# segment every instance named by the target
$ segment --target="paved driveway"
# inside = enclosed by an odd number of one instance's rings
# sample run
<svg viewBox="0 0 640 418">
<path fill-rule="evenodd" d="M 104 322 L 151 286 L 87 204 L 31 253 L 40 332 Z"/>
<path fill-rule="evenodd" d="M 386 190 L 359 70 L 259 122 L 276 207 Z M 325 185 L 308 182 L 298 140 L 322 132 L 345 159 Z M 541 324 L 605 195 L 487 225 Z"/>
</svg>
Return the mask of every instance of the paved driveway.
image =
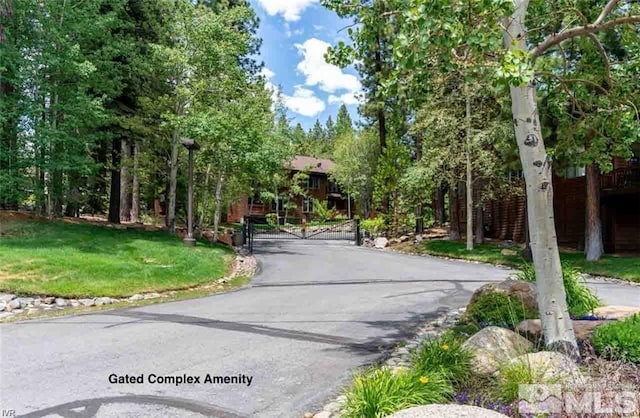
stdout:
<svg viewBox="0 0 640 418">
<path fill-rule="evenodd" d="M 375 359 L 381 347 L 387 347 L 404 338 L 414 327 L 443 310 L 464 305 L 474 289 L 489 281 L 501 280 L 508 276 L 509 270 L 498 267 L 381 252 L 345 245 L 298 241 L 256 246 L 262 269 L 250 289 L 194 300 L 61 318 L 0 325 L 1 358 L 0 409 L 13 409 L 28 416 L 67 416 L 136 417 L 140 416 L 297 417 L 320 406 L 350 380 L 353 370 Z M 624 285 L 597 285 L 606 302 L 621 304 L 640 304 L 640 289 Z M 150 374 L 161 376 L 199 376 L 200 383 L 174 385 L 147 382 Z M 110 383 L 110 374 L 139 376 L 144 373 L 144 383 Z M 204 383 L 207 376 L 234 376 L 240 383 L 218 384 Z"/>
</svg>

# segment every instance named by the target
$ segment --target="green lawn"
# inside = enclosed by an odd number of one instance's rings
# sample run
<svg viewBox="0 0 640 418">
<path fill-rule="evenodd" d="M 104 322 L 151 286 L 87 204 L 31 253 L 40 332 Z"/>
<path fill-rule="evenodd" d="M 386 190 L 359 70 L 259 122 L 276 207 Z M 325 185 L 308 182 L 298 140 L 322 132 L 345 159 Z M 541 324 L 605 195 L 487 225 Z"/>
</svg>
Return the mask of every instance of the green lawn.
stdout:
<svg viewBox="0 0 640 418">
<path fill-rule="evenodd" d="M 466 246 L 464 242 L 442 240 L 422 241 L 419 247 L 413 247 L 416 251 L 433 255 L 472 260 L 482 262 L 519 267 L 524 261 L 520 255 L 501 255 L 502 247 L 487 244 L 474 246 L 474 250 L 470 252 L 466 250 Z M 608 255 L 603 256 L 600 260 L 593 262 L 586 261 L 583 253 L 561 253 L 561 260 L 585 273 L 611 277 L 637 282 L 640 282 L 640 257 L 624 257 Z"/>
<path fill-rule="evenodd" d="M 201 243 L 195 248 L 184 247 L 181 239 L 163 232 L 153 232 L 137 230 L 120 230 L 102 226 L 30 220 L 9 220 L 0 218 L 0 291 L 24 294 L 70 297 L 108 296 L 113 297 L 124 297 L 139 293 L 188 288 L 207 283 L 224 276 L 233 257 L 232 250 L 222 247 Z"/>
</svg>

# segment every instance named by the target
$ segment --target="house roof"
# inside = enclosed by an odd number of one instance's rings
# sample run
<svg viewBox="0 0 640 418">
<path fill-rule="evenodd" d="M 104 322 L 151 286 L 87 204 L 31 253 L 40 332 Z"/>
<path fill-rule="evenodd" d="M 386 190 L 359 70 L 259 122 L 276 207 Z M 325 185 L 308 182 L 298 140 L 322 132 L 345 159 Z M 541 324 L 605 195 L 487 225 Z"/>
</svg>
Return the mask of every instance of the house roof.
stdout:
<svg viewBox="0 0 640 418">
<path fill-rule="evenodd" d="M 328 174 L 328 172 L 336 165 L 333 161 L 326 159 L 322 159 L 306 156 L 295 156 L 292 160 L 285 164 L 285 167 L 297 171 L 302 171 L 308 168 L 308 171 L 312 173 Z"/>
</svg>

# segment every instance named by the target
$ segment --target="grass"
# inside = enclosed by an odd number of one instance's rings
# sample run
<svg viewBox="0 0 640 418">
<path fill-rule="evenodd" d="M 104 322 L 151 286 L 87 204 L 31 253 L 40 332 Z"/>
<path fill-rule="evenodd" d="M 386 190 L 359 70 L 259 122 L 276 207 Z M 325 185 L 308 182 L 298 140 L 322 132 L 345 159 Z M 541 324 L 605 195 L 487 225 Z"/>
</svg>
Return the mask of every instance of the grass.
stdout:
<svg viewBox="0 0 640 418">
<path fill-rule="evenodd" d="M 23 294 L 56 296 L 72 298 L 103 296 L 124 297 L 139 293 L 193 288 L 213 281 L 224 276 L 233 257 L 231 250 L 221 246 L 213 246 L 204 243 L 194 248 L 185 247 L 179 238 L 162 232 L 117 229 L 89 224 L 75 224 L 64 222 L 51 222 L 29 219 L 18 220 L 0 218 L 0 291 Z"/>
<path fill-rule="evenodd" d="M 462 347 L 464 339 L 457 337 L 453 332 L 445 332 L 440 338 L 423 342 L 412 354 L 412 362 L 413 368 L 417 373 L 422 374 L 437 372 L 442 374 L 448 378 L 451 382 L 460 382 L 466 380 L 471 373 L 472 367 L 472 353 Z"/>
<path fill-rule="evenodd" d="M 453 393 L 453 387 L 447 379 L 438 373 L 429 373 L 421 374 L 414 371 L 403 371 L 396 373 L 387 367 L 368 371 L 356 377 L 353 385 L 346 393 L 347 398 L 342 416 L 346 418 L 381 418 L 386 417 L 396 412 L 410 407 L 434 403 L 442 403 L 447 401 Z"/>
<path fill-rule="evenodd" d="M 430 254 L 430 255 L 448 257 L 509 266 L 518 268 L 524 263 L 524 259 L 519 255 L 502 255 L 501 251 L 506 248 L 489 244 L 475 245 L 472 252 L 467 251 L 465 243 L 457 241 L 439 240 L 422 241 L 419 246 L 413 247 L 414 252 Z M 621 279 L 640 283 L 640 257 L 623 257 L 612 255 L 604 255 L 599 261 L 586 261 L 583 253 L 577 253 L 560 252 L 561 258 L 564 263 L 584 273 Z M 408 251 L 410 246 L 405 246 Z M 514 249 L 519 251 L 519 247 Z"/>
</svg>

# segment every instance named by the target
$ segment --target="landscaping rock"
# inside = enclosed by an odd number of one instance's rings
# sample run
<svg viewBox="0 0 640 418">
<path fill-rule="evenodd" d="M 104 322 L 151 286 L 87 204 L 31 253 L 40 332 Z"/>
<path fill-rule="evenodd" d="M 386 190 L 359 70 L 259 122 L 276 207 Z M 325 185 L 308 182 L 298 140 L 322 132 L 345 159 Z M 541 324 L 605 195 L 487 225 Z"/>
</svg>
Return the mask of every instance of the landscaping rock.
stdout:
<svg viewBox="0 0 640 418">
<path fill-rule="evenodd" d="M 534 377 L 538 383 L 563 383 L 572 384 L 584 381 L 584 379 L 577 364 L 569 357 L 558 352 L 544 351 L 525 354 L 511 360 L 509 364 L 521 364 L 530 368 L 534 373 Z"/>
<path fill-rule="evenodd" d="M 145 298 L 141 295 L 139 294 L 135 294 L 128 299 L 131 301 L 138 301 L 143 299 Z"/>
<path fill-rule="evenodd" d="M 14 300 L 10 300 L 8 304 L 6 306 L 5 310 L 10 311 L 12 311 L 20 309 L 22 306 L 20 299 L 12 299 Z"/>
<path fill-rule="evenodd" d="M 387 238 L 381 237 L 379 237 L 374 240 L 374 244 L 375 248 L 381 249 L 385 248 L 389 245 L 389 241 Z"/>
<path fill-rule="evenodd" d="M 51 305 L 54 303 L 55 299 L 54 297 L 46 297 L 42 299 L 42 302 L 46 304 Z"/>
<path fill-rule="evenodd" d="M 517 332 L 531 341 L 535 343 L 543 339 L 543 331 L 540 319 L 529 319 L 521 322 L 516 328 Z M 572 322 L 576 338 L 579 342 L 583 342 L 589 339 L 594 330 L 599 326 L 610 321 L 604 320 L 573 320 Z"/>
<path fill-rule="evenodd" d="M 95 299 L 80 299 L 79 301 L 82 306 L 88 307 L 95 306 Z"/>
<path fill-rule="evenodd" d="M 0 312 L 4 311 L 6 307 L 6 302 L 1 300 L 0 301 Z"/>
<path fill-rule="evenodd" d="M 322 411 L 314 415 L 314 418 L 331 418 L 331 412 L 322 410 L 324 411 Z"/>
<path fill-rule="evenodd" d="M 162 297 L 161 296 L 159 293 L 148 293 L 150 294 L 145 294 L 143 298 L 146 299 L 150 299 Z"/>
<path fill-rule="evenodd" d="M 62 298 L 56 298 L 55 301 L 55 305 L 58 307 L 66 307 L 68 304 L 66 300 Z"/>
<path fill-rule="evenodd" d="M 537 292 L 535 284 L 530 282 L 515 280 L 506 280 L 501 282 L 485 284 L 474 292 L 467 308 L 469 311 L 469 307 L 477 301 L 482 295 L 495 292 L 502 293 L 515 298 L 520 301 L 526 309 L 536 312 L 538 311 L 538 307 L 536 297 Z"/>
<path fill-rule="evenodd" d="M 535 343 L 543 338 L 543 332 L 541 323 L 541 319 L 529 319 L 521 322 L 516 328 L 516 332 L 531 341 Z"/>
<path fill-rule="evenodd" d="M 303 416 L 303 418 L 313 418 L 313 416 L 314 414 L 310 412 L 306 412 Z"/>
<path fill-rule="evenodd" d="M 443 404 L 432 404 L 429 405 L 414 407 L 403 410 L 389 416 L 389 418 L 505 418 L 508 417 L 495 411 L 469 405 Z"/>
<path fill-rule="evenodd" d="M 25 297 L 23 298 L 19 298 L 20 301 L 22 306 L 25 306 L 30 305 L 34 302 L 34 298 L 29 297 Z"/>
<path fill-rule="evenodd" d="M 33 306 L 35 307 L 39 307 L 40 306 L 42 302 L 40 298 L 36 298 L 33 302 Z"/>
<path fill-rule="evenodd" d="M 605 320 L 573 320 L 572 323 L 573 323 L 574 333 L 578 342 L 583 342 L 589 340 L 595 329 L 600 326 L 611 321 Z"/>
<path fill-rule="evenodd" d="M 504 249 L 502 250 L 501 251 L 501 255 L 506 256 L 513 256 L 518 255 L 518 252 L 514 250 L 508 249 Z"/>
<path fill-rule="evenodd" d="M 409 240 L 409 236 L 405 235 L 402 235 L 399 239 L 400 242 L 403 243 L 408 241 Z"/>
<path fill-rule="evenodd" d="M 640 313 L 640 308 L 638 307 L 626 306 L 614 305 L 596 308 L 594 311 L 594 315 L 600 319 L 617 320 L 621 320 L 634 315 Z"/>
<path fill-rule="evenodd" d="M 512 331 L 498 327 L 491 326 L 483 329 L 471 337 L 463 344 L 463 348 L 469 349 L 473 355 L 474 371 L 479 374 L 484 375 L 491 375 L 497 372 L 501 364 L 526 353 L 533 348 L 533 344 L 523 337 Z"/>
<path fill-rule="evenodd" d="M 0 300 L 1 300 L 8 303 L 9 302 L 16 298 L 16 295 L 12 294 L 0 294 Z"/>
<path fill-rule="evenodd" d="M 74 307 L 78 307 L 81 306 L 80 302 L 77 300 L 73 300 L 71 301 L 70 302 L 70 306 L 76 308 Z"/>
</svg>

